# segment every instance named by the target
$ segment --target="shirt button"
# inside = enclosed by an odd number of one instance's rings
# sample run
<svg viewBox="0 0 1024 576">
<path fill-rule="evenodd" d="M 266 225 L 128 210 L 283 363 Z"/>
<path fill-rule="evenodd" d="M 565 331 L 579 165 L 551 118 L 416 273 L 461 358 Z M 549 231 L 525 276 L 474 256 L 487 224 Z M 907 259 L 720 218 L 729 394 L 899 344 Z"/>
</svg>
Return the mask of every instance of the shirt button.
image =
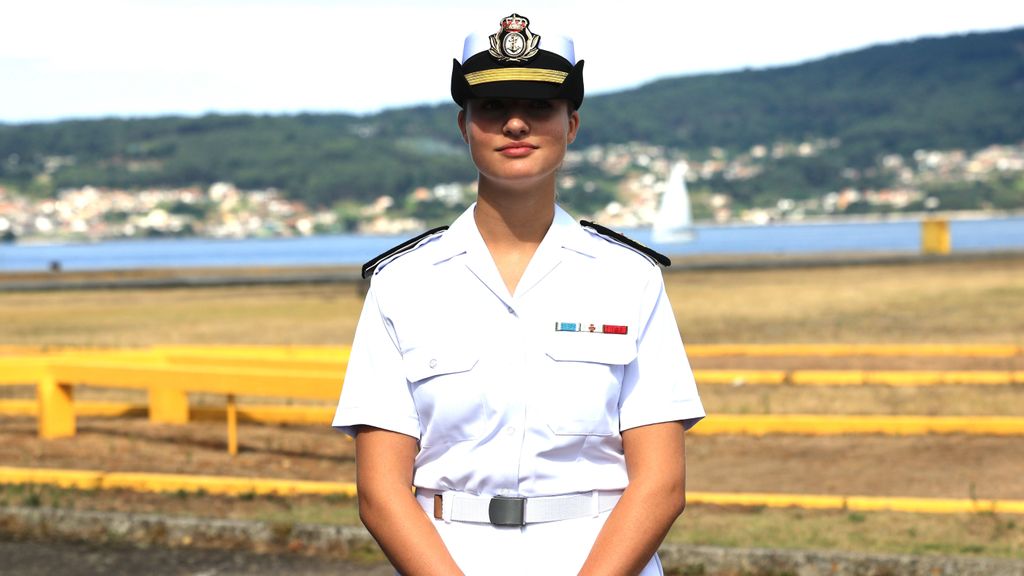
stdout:
<svg viewBox="0 0 1024 576">
<path fill-rule="evenodd" d="M 438 363 L 437 359 L 431 359 L 429 362 L 429 367 L 432 368 L 436 368 L 436 367 Z"/>
<path fill-rule="evenodd" d="M 506 434 L 511 436 L 511 435 L 515 434 L 516 430 L 516 428 L 512 426 L 508 426 L 505 430 Z"/>
</svg>

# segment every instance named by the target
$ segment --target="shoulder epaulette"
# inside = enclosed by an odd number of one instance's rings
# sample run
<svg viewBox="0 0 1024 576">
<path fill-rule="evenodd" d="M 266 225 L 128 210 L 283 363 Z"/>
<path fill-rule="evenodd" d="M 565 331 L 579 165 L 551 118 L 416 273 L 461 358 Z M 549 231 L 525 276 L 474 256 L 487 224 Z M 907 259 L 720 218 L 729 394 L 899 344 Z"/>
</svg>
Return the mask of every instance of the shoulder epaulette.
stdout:
<svg viewBox="0 0 1024 576">
<path fill-rule="evenodd" d="M 581 220 L 580 223 L 583 227 L 590 228 L 600 235 L 609 238 L 618 243 L 628 247 L 648 257 L 657 263 L 668 268 L 671 264 L 671 260 L 664 255 L 615 231 L 603 226 L 589 221 Z"/>
<path fill-rule="evenodd" d="M 427 231 L 398 245 L 391 248 L 368 261 L 362 266 L 361 275 L 363 279 L 368 278 L 380 263 L 390 258 L 398 256 L 405 252 L 413 249 L 423 240 L 433 235 L 448 229 L 448 226 L 441 226 Z"/>
</svg>

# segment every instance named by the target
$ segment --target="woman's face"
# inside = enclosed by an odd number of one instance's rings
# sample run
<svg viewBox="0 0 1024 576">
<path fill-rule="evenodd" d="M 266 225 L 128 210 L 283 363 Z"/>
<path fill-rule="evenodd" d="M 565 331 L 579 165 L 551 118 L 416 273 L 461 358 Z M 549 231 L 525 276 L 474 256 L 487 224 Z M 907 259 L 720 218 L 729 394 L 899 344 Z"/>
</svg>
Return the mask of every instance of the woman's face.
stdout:
<svg viewBox="0 0 1024 576">
<path fill-rule="evenodd" d="M 579 113 L 570 109 L 568 102 L 564 100 L 471 99 L 467 101 L 465 110 L 459 112 L 458 123 L 464 139 L 469 145 L 472 158 L 482 177 L 509 186 L 533 184 L 548 178 L 553 178 L 564 158 L 567 145 L 574 141 L 579 127 Z"/>
</svg>

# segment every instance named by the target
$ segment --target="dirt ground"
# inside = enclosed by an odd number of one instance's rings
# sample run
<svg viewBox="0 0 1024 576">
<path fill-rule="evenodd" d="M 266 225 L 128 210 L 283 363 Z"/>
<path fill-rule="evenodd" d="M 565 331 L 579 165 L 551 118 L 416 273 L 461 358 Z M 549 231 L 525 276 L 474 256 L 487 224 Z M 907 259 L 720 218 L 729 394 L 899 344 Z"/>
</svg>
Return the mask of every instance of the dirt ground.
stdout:
<svg viewBox="0 0 1024 576">
<path fill-rule="evenodd" d="M 1024 453 L 1024 438 L 939 435 L 916 437 L 865 436 L 819 437 L 776 435 L 764 437 L 692 435 L 688 440 L 688 488 L 695 491 L 804 493 L 935 497 L 1024 499 L 1024 477 L 1021 473 L 1020 455 Z M 354 482 L 354 443 L 325 426 L 239 424 L 240 453 L 233 457 L 226 453 L 226 424 L 218 421 L 200 421 L 181 426 L 150 424 L 143 416 L 134 418 L 80 418 L 76 437 L 49 441 L 36 438 L 36 420 L 29 417 L 0 417 L 0 464 L 11 466 L 225 475 Z M 1024 389 L 1020 386 L 826 387 L 705 385 L 699 388 L 708 414 L 779 413 L 975 415 L 1019 416 L 1024 413 Z M 719 357 L 692 359 L 695 369 L 732 369 L 1021 370 L 1023 358 L 911 358 Z M 122 400 L 145 404 L 144 392 L 78 387 L 76 400 Z M 0 387 L 0 397 L 28 399 L 35 395 L 32 387 Z M 220 398 L 199 398 L 199 402 L 223 403 Z"/>
<path fill-rule="evenodd" d="M 208 550 L 197 548 L 173 548 L 97 545 L 85 543 L 16 541 L 0 540 L 0 557 L 4 558 L 4 566 L 0 566 L 0 574 L 17 574 L 21 576 L 50 576 L 57 573 L 66 576 L 92 576 L 98 574 L 144 574 L 152 576 L 214 575 L 223 576 L 268 576 L 282 574 L 293 576 L 322 576 L 342 574 L 348 576 L 393 576 L 394 570 L 385 563 L 368 564 L 325 558 L 263 554 L 233 550 Z"/>
<path fill-rule="evenodd" d="M 698 491 L 938 497 L 1024 499 L 1020 454 L 1024 454 L 1024 439 L 957 435 L 909 437 L 867 436 L 811 437 L 781 435 L 762 437 L 732 436 L 690 436 L 687 443 L 688 489 Z M 232 458 L 225 450 L 225 426 L 217 422 L 197 422 L 185 426 L 153 425 L 142 419 L 82 419 L 76 437 L 49 441 L 37 439 L 34 418 L 6 418 L 0 422 L 0 461 L 9 466 L 87 469 L 265 477 L 331 481 L 354 481 L 354 445 L 348 438 L 325 427 L 242 424 L 239 429 L 240 453 Z"/>
<path fill-rule="evenodd" d="M 1024 343 L 1024 257 L 942 264 L 698 272 L 686 271 L 665 276 L 686 343 L 881 342 Z M 687 440 L 688 488 L 693 491 L 1024 499 L 1024 438 L 953 435 L 916 437 L 856 436 L 828 437 L 774 436 L 693 436 Z M 350 341 L 361 301 L 353 286 L 308 286 L 0 294 L 0 344 L 35 345 L 136 346 L 164 343 L 342 344 Z M 353 444 L 326 426 L 240 425 L 240 453 L 233 458 L 226 453 L 226 428 L 223 422 L 196 422 L 183 426 L 150 425 L 144 418 L 81 418 L 75 438 L 39 441 L 34 417 L 0 417 L 0 465 L 350 481 L 354 479 Z M 861 387 L 840 388 L 729 386 L 701 386 L 701 394 L 709 414 L 758 413 L 1024 415 L 1024 386 L 954 386 L 911 388 Z M 1024 355 L 1011 358 L 692 358 L 694 368 L 783 369 L 1024 370 Z M 267 503 L 242 499 L 156 497 L 142 494 L 96 493 L 80 501 L 91 508 L 144 511 L 160 509 L 230 516 Z M 0 398 L 32 398 L 32 389 L 0 388 Z M 114 399 L 104 392 L 84 390 L 76 399 Z"/>
</svg>

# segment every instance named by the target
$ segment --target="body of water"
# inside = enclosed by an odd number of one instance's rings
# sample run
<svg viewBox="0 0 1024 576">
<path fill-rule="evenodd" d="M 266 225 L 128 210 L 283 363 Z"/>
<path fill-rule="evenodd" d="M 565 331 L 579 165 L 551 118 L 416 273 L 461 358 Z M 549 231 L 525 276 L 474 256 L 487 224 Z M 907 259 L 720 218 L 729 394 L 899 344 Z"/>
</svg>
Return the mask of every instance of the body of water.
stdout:
<svg viewBox="0 0 1024 576">
<path fill-rule="evenodd" d="M 358 265 L 411 236 L 329 235 L 312 237 L 232 240 L 199 238 L 118 240 L 76 244 L 0 244 L 0 271 L 45 271 L 56 261 L 65 270 L 117 270 L 145 268 Z M 822 254 L 843 252 L 912 253 L 920 251 L 920 220 L 874 222 L 774 224 L 762 226 L 733 226 L 697 225 L 694 241 L 678 244 L 652 243 L 650 229 L 622 230 L 626 235 L 670 256 L 744 254 Z M 950 220 L 953 252 L 1024 249 L 1024 216 Z"/>
</svg>

